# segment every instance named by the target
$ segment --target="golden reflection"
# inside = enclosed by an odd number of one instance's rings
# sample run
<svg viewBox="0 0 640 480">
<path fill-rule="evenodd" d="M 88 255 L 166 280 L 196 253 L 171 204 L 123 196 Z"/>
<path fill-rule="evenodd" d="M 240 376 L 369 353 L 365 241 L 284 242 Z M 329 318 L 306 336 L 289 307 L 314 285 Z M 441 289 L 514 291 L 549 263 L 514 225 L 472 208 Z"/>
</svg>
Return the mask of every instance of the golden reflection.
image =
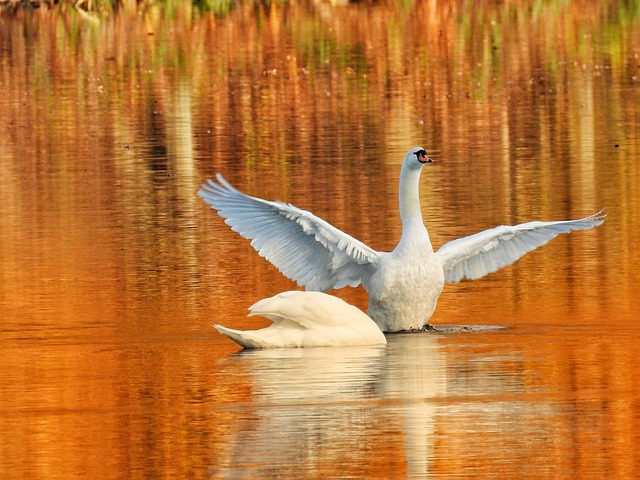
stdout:
<svg viewBox="0 0 640 480">
<path fill-rule="evenodd" d="M 256 372 L 236 357 L 221 365 L 235 347 L 215 335 L 211 323 L 256 329 L 246 310 L 254 301 L 294 287 L 223 224 L 195 195 L 201 181 L 219 171 L 246 193 L 290 202 L 314 212 L 378 250 L 392 249 L 401 234 L 395 198 L 400 159 L 408 147 L 422 144 L 436 160 L 423 177 L 423 211 L 434 245 L 501 224 L 580 217 L 605 206 L 609 215 L 601 229 L 556 240 L 510 267 L 480 281 L 446 287 L 433 322 L 511 326 L 507 332 L 431 340 L 426 352 L 399 342 L 371 367 L 343 404 L 328 407 L 333 430 L 312 429 L 304 453 L 313 466 L 318 451 L 330 459 L 309 476 L 330 475 L 346 465 L 356 450 L 370 462 L 362 467 L 366 474 L 491 474 L 499 464 L 505 477 L 533 476 L 541 458 L 565 478 L 613 473 L 617 477 L 631 477 L 638 463 L 636 331 L 640 258 L 634 240 L 640 236 L 640 141 L 640 19 L 637 1 L 549 2 L 428 1 L 304 2 L 228 2 L 209 15 L 189 3 L 127 4 L 89 24 L 67 4 L 0 16 L 0 310 L 1 316 L 0 433 L 5 439 L 0 473 L 35 478 L 170 476 L 209 478 L 223 460 L 249 456 L 232 448 L 247 439 L 258 449 L 270 425 L 301 433 L 273 413 L 264 396 L 275 395 L 285 372 Z M 360 289 L 335 292 L 363 309 L 366 303 Z"/>
<path fill-rule="evenodd" d="M 637 343 L 637 337 L 630 342 L 622 335 L 614 340 L 608 338 L 604 329 L 595 329 L 588 333 L 578 330 L 557 332 L 543 328 L 544 335 L 554 337 L 554 342 L 540 343 L 531 337 L 532 343 L 518 334 L 506 330 L 490 339 L 510 346 L 495 356 L 496 350 L 486 343 L 489 338 L 483 334 L 475 338 L 459 339 L 447 347 L 448 395 L 443 401 L 440 418 L 443 432 L 435 457 L 438 461 L 433 469 L 441 474 L 472 471 L 479 477 L 517 470 L 524 478 L 555 477 L 589 478 L 596 471 L 615 471 L 624 476 L 634 469 L 637 456 L 629 450 L 633 438 L 637 438 L 636 425 L 621 426 L 618 415 L 608 415 L 612 411 L 620 412 L 638 392 L 629 383 L 634 374 L 629 371 L 628 356 Z M 621 355 L 615 355 L 611 348 L 619 349 Z M 461 350 L 459 341 L 466 346 Z M 558 342 L 566 344 L 561 349 Z"/>
</svg>

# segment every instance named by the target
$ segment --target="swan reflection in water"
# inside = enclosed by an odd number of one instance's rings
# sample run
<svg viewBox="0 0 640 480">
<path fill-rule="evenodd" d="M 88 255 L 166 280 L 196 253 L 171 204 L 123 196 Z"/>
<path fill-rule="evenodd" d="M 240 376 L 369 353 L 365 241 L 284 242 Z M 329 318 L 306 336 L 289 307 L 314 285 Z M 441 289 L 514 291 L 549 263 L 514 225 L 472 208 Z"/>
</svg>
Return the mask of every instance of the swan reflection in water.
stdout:
<svg viewBox="0 0 640 480">
<path fill-rule="evenodd" d="M 449 472 L 468 468 L 499 468 L 486 458 L 500 459 L 501 474 L 506 478 L 517 475 L 517 469 L 526 464 L 538 469 L 553 468 L 532 455 L 531 445 L 554 445 L 562 440 L 562 429 L 557 428 L 559 420 L 571 421 L 570 408 L 545 395 L 556 387 L 539 383 L 546 366 L 528 362 L 516 342 L 509 351 L 502 348 L 499 356 L 486 351 L 496 339 L 491 332 L 478 344 L 478 332 L 453 335 L 422 333 L 389 334 L 387 346 L 335 347 L 296 349 L 276 349 L 244 351 L 223 360 L 220 366 L 226 382 L 234 381 L 240 390 L 251 390 L 247 402 L 224 405 L 223 417 L 232 420 L 224 426 L 224 436 L 218 439 L 216 450 L 215 478 L 265 478 L 276 473 L 287 478 L 315 478 L 342 473 L 360 478 L 427 478 L 444 466 Z M 546 453 L 559 454 L 552 449 Z"/>
<path fill-rule="evenodd" d="M 225 372 L 247 372 L 247 381 L 252 391 L 251 402 L 237 413 L 225 452 L 219 452 L 215 474 L 217 478 L 235 478 L 239 475 L 248 478 L 263 478 L 277 470 L 280 476 L 293 478 L 315 471 L 323 465 L 337 465 L 353 461 L 354 456 L 364 454 L 362 440 L 368 435 L 373 423 L 380 423 L 375 417 L 375 391 L 384 356 L 384 346 L 354 346 L 289 349 L 246 350 L 227 358 L 222 366 Z"/>
<path fill-rule="evenodd" d="M 406 471 L 408 477 L 421 477 L 428 476 L 434 454 L 436 415 L 440 406 L 433 400 L 447 395 L 447 371 L 444 351 L 437 336 L 421 334 L 397 334 L 388 336 L 387 357 L 379 384 L 382 396 L 399 401 L 402 415 L 392 414 L 402 419 L 402 427 L 405 439 Z"/>
<path fill-rule="evenodd" d="M 228 447 L 219 452 L 215 475 L 222 478 L 265 475 L 276 470 L 281 474 L 298 476 L 315 472 L 346 469 L 360 474 L 382 468 L 396 470 L 399 475 L 427 473 L 432 455 L 435 405 L 428 400 L 445 394 L 447 384 L 444 358 L 436 335 L 420 333 L 390 335 L 388 346 L 373 346 L 254 350 L 241 352 L 226 359 L 221 366 L 227 372 L 246 372 L 252 391 L 251 402 L 242 406 L 237 415 L 228 438 Z M 389 465 L 389 457 L 394 457 L 395 464 Z"/>
</svg>

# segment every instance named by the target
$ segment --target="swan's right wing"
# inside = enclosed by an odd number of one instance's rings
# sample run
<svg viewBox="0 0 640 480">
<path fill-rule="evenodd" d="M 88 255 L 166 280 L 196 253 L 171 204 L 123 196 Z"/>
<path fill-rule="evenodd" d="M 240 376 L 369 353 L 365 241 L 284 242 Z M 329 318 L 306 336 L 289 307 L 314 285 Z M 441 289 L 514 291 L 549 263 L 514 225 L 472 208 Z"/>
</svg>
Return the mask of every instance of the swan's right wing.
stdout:
<svg viewBox="0 0 640 480">
<path fill-rule="evenodd" d="M 251 245 L 265 258 L 278 268 L 283 274 L 308 290 L 325 291 L 346 286 L 357 286 L 378 262 L 380 254 L 363 243 L 341 231 L 315 215 L 289 204 L 265 200 L 247 195 L 239 191 L 218 174 L 218 183 L 210 180 L 198 191 L 198 195 L 224 218 L 226 223 L 242 236 L 251 240 Z"/>
<path fill-rule="evenodd" d="M 602 211 L 588 217 L 576 220 L 543 222 L 534 221 L 513 226 L 501 226 L 448 242 L 435 253 L 442 261 L 445 274 L 445 280 L 449 283 L 456 283 L 465 278 L 472 280 L 482 277 L 514 262 L 527 253 L 543 245 L 560 234 L 578 230 L 590 229 L 603 223 L 605 216 Z"/>
</svg>

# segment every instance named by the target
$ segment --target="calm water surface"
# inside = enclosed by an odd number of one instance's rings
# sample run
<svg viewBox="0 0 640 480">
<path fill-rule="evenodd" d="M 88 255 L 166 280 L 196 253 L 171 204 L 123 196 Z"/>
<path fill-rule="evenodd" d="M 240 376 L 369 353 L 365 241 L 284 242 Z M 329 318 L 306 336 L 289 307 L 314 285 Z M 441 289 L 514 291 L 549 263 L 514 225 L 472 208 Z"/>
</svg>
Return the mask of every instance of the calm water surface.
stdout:
<svg viewBox="0 0 640 480">
<path fill-rule="evenodd" d="M 87 22 L 66 6 L 0 16 L 0 476 L 4 478 L 594 478 L 635 478 L 640 471 L 639 307 L 640 257 L 635 241 L 640 235 L 640 5 L 636 2 L 383 2 L 343 5 L 304 1 L 280 3 L 238 2 L 212 15 L 184 5 L 130 9 Z M 400 235 L 396 195 L 401 157 L 413 145 L 424 145 L 437 162 L 425 168 L 421 184 L 423 211 L 434 245 L 501 224 L 582 217 L 605 207 L 609 217 L 602 227 L 557 239 L 508 268 L 480 280 L 446 287 L 433 320 L 436 324 L 494 325 L 504 328 L 446 335 L 393 334 L 387 346 L 243 352 L 211 328 L 212 323 L 251 329 L 269 322 L 244 316 L 253 301 L 296 287 L 262 259 L 195 196 L 199 184 L 219 171 L 246 193 L 287 201 L 312 211 L 378 250 L 392 250 Z M 333 292 L 364 309 L 367 296 L 358 288 Z"/>
</svg>

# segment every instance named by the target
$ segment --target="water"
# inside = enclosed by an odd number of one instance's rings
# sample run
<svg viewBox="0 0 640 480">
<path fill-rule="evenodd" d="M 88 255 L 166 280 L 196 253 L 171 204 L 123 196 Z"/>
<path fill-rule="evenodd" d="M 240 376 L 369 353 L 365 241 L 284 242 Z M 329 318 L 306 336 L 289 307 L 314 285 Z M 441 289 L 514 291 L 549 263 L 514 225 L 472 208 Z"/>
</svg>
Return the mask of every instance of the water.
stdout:
<svg viewBox="0 0 640 480">
<path fill-rule="evenodd" d="M 637 2 L 546 3 L 541 5 L 384 3 L 342 6 L 311 2 L 262 4 L 238 2 L 227 15 L 198 14 L 187 5 L 122 11 L 91 24 L 64 6 L 0 17 L 0 330 L 0 473 L 3 478 L 563 478 L 637 477 L 640 406 L 635 358 L 639 343 L 637 286 L 640 260 L 634 241 L 640 234 L 639 151 L 640 32 Z M 307 208 L 376 249 L 391 250 L 400 234 L 396 195 L 401 157 L 413 145 L 422 145 L 437 162 L 426 167 L 421 183 L 423 212 L 434 245 L 501 224 L 583 217 L 605 207 L 609 217 L 602 227 L 560 238 L 485 279 L 445 287 L 433 323 L 502 326 L 473 333 L 389 335 L 387 347 L 243 352 L 211 328 L 212 323 L 252 329 L 269 322 L 245 317 L 249 304 L 295 286 L 264 261 L 194 195 L 201 182 L 219 172 L 245 192 Z M 360 289 L 332 292 L 365 309 L 366 297 Z"/>
</svg>

